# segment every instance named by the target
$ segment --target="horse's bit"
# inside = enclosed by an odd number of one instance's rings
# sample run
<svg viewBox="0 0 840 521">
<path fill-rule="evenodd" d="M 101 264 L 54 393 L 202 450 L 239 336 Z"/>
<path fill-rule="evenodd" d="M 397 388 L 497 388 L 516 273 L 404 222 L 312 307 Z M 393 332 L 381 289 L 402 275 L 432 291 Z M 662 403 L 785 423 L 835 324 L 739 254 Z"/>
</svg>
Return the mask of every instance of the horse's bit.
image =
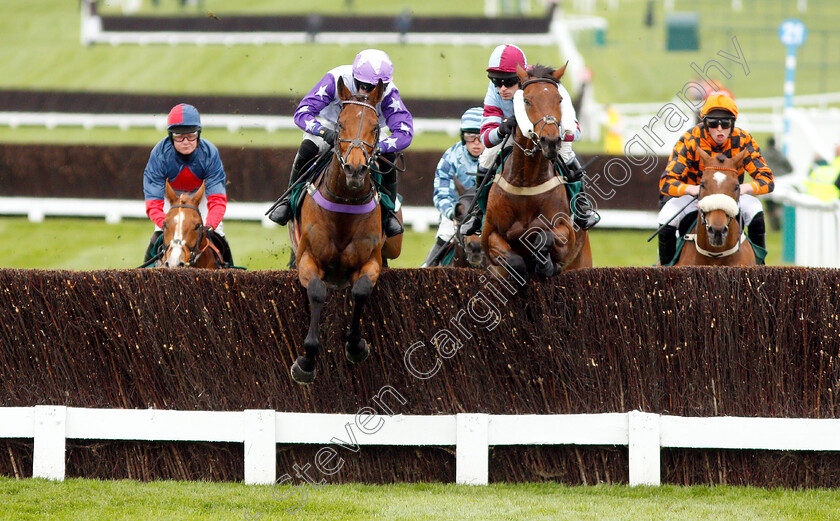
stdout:
<svg viewBox="0 0 840 521">
<path fill-rule="evenodd" d="M 514 140 L 514 144 L 527 156 L 532 157 L 538 152 L 539 148 L 538 138 L 542 129 L 547 125 L 553 125 L 557 127 L 559 133 L 561 133 L 560 123 L 553 115 L 544 115 L 541 119 L 534 123 L 534 130 L 531 136 L 527 138 L 533 143 L 533 147 L 527 149 Z M 524 92 L 525 87 L 534 83 L 550 83 L 557 87 L 558 83 L 554 78 L 534 78 L 523 82 L 521 88 Z"/>
<path fill-rule="evenodd" d="M 168 244 L 164 244 L 164 251 L 167 251 L 173 244 L 187 249 L 190 253 L 186 266 L 189 267 L 195 263 L 204 252 L 206 248 L 199 250 L 199 246 L 206 237 L 206 233 L 204 227 L 200 221 L 199 226 L 199 232 L 195 243 L 191 246 L 181 239 L 174 239 Z M 200 210 L 196 207 L 192 205 L 182 204 L 171 205 L 171 208 L 187 208 L 195 211 L 200 214 Z"/>
</svg>

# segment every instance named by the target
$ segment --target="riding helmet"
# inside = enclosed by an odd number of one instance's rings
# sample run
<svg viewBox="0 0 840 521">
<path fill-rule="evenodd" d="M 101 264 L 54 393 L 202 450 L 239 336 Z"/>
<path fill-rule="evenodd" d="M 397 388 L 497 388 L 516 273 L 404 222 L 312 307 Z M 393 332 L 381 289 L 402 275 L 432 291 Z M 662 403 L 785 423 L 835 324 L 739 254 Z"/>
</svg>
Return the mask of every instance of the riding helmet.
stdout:
<svg viewBox="0 0 840 521">
<path fill-rule="evenodd" d="M 728 95 L 720 93 L 714 93 L 709 95 L 701 110 L 701 116 L 705 118 L 710 116 L 715 117 L 730 117 L 737 118 L 738 114 L 738 109 L 733 99 Z"/>
<path fill-rule="evenodd" d="M 370 84 L 375 85 L 381 80 L 385 85 L 393 80 L 393 65 L 387 53 L 377 49 L 365 49 L 357 54 L 352 65 L 353 76 L 357 81 Z"/>
<path fill-rule="evenodd" d="M 523 51 L 518 46 L 510 44 L 504 44 L 496 47 L 491 54 L 488 63 L 487 71 L 489 77 L 494 78 L 496 77 L 501 78 L 509 77 L 516 74 L 518 64 L 524 67 L 527 65 L 527 60 Z"/>
<path fill-rule="evenodd" d="M 189 133 L 199 131 L 202 129 L 199 113 L 195 107 L 189 104 L 181 103 L 172 108 L 168 115 L 167 124 L 167 130 L 171 133 Z"/>
</svg>

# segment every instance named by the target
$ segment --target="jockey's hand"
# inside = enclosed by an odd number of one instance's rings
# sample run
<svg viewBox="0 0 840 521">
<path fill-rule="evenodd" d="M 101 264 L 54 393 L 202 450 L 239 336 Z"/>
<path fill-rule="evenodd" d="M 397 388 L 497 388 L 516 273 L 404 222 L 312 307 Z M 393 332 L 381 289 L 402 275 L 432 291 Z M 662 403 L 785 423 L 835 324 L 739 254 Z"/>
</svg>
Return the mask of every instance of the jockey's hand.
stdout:
<svg viewBox="0 0 840 521">
<path fill-rule="evenodd" d="M 319 136 L 326 142 L 331 146 L 335 144 L 337 133 L 333 130 L 323 126 L 319 132 Z"/>
<path fill-rule="evenodd" d="M 754 188 L 752 184 L 750 183 L 742 183 L 744 184 L 740 184 L 740 194 L 742 195 L 749 194 L 753 194 L 754 192 Z"/>
<path fill-rule="evenodd" d="M 204 226 L 206 234 L 209 234 L 214 233 L 214 229 L 210 226 Z"/>
<path fill-rule="evenodd" d="M 517 122 L 515 116 L 511 116 L 506 119 L 502 122 L 498 128 L 498 132 L 499 136 L 506 136 L 512 132 L 516 126 Z"/>
<path fill-rule="evenodd" d="M 698 196 L 700 192 L 700 188 L 699 185 L 686 185 L 685 195 L 689 195 L 694 196 Z"/>
</svg>

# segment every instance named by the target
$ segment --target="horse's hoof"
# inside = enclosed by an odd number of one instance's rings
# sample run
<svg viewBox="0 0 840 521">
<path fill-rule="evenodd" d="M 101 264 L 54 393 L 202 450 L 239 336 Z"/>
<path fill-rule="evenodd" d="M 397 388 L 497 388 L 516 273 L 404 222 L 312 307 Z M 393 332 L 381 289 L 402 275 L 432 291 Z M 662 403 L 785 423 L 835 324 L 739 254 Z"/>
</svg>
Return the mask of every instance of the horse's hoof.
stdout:
<svg viewBox="0 0 840 521">
<path fill-rule="evenodd" d="M 545 265 L 539 265 L 535 270 L 535 274 L 546 277 L 550 277 L 554 275 L 554 268 L 553 264 L 547 264 Z"/>
<path fill-rule="evenodd" d="M 357 350 L 351 352 L 351 345 L 348 341 L 345 345 L 345 355 L 348 361 L 354 364 L 359 363 L 363 361 L 368 357 L 370 353 L 370 349 L 367 343 L 364 339 L 359 339 L 359 346 Z"/>
<path fill-rule="evenodd" d="M 307 385 L 311 383 L 315 380 L 316 373 L 314 369 L 310 372 L 311 371 L 306 371 L 301 368 L 297 361 L 295 361 L 292 366 L 290 371 L 292 379 L 297 383 L 301 385 Z"/>
</svg>

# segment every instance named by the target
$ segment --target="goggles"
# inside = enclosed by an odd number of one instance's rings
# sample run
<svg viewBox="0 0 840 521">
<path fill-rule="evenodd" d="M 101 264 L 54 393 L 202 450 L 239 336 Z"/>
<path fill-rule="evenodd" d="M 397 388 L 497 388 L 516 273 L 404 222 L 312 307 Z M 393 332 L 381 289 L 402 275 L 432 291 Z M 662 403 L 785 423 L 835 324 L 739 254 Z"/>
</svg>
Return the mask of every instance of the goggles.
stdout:
<svg viewBox="0 0 840 521">
<path fill-rule="evenodd" d="M 190 133 L 185 133 L 181 134 L 177 133 L 172 133 L 172 137 L 173 141 L 180 142 L 184 142 L 186 141 L 191 142 L 196 142 L 199 136 L 199 132 L 192 132 Z"/>
<path fill-rule="evenodd" d="M 519 77 L 509 77 L 505 78 L 491 77 L 491 80 L 495 87 L 500 88 L 504 86 L 505 87 L 509 88 L 519 84 Z"/>
<path fill-rule="evenodd" d="M 730 118 L 705 118 L 704 122 L 707 128 L 715 128 L 719 127 L 725 130 L 731 128 L 734 120 Z"/>
</svg>

